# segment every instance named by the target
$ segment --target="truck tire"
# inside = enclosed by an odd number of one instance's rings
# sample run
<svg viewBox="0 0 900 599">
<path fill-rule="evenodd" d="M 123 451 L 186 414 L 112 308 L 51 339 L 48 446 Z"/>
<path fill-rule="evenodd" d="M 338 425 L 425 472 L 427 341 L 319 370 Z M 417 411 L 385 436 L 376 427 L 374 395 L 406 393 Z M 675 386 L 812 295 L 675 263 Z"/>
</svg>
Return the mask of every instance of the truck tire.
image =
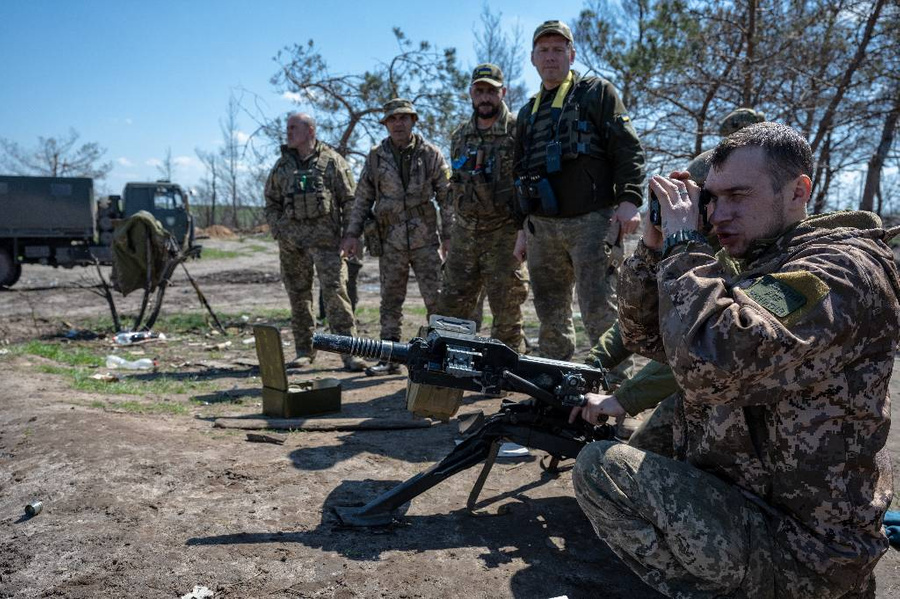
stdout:
<svg viewBox="0 0 900 599">
<path fill-rule="evenodd" d="M 0 247 L 0 289 L 5 289 L 13 286 L 19 280 L 21 273 L 21 265 L 15 262 L 10 252 L 6 249 Z"/>
</svg>

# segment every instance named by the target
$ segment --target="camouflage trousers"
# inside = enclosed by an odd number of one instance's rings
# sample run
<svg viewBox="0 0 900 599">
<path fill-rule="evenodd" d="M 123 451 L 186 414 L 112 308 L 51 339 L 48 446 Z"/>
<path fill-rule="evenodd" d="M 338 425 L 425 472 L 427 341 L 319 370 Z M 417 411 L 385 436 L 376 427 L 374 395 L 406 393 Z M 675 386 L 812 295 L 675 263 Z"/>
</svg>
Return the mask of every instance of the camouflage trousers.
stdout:
<svg viewBox="0 0 900 599">
<path fill-rule="evenodd" d="M 314 272 L 318 274 L 330 330 L 336 334 L 349 335 L 356 335 L 354 319 L 346 288 L 347 268 L 337 249 L 304 248 L 283 239 L 279 243 L 279 250 L 282 278 L 291 306 L 291 320 L 295 347 L 298 356 L 313 356 L 312 338 L 315 328 L 312 295 Z"/>
<path fill-rule="evenodd" d="M 605 209 L 572 218 L 556 218 L 529 216 L 525 224 L 528 268 L 532 282 L 534 306 L 540 323 L 539 338 L 539 355 L 554 359 L 569 360 L 574 353 L 576 339 L 572 308 L 573 287 L 577 292 L 579 305 L 589 345 L 593 345 L 616 319 L 616 298 L 608 277 L 610 250 L 605 241 L 613 209 Z"/>
<path fill-rule="evenodd" d="M 443 281 L 438 313 L 444 315 L 467 319 L 474 318 L 481 291 L 485 290 L 493 318 L 491 335 L 517 351 L 524 351 L 522 304 L 528 295 L 528 277 L 526 268 L 517 261 L 513 254 L 517 233 L 513 224 L 493 231 L 472 230 L 457 226 L 453 228 L 447 259 L 443 268 Z"/>
<path fill-rule="evenodd" d="M 727 597 L 754 599 L 792 598 L 819 599 L 842 597 L 846 591 L 797 562 L 789 552 L 772 540 L 772 533 L 779 529 L 778 516 L 767 516 L 760 507 L 733 485 L 695 467 L 623 444 L 603 441 L 590 444 L 580 452 L 572 473 L 577 501 L 591 522 L 596 533 L 644 582 L 669 597 L 709 599 Z"/>
<path fill-rule="evenodd" d="M 628 445 L 645 451 L 649 451 L 668 458 L 674 458 L 673 435 L 673 429 L 676 404 L 679 394 L 675 393 L 663 399 L 641 423 L 628 439 Z"/>
<path fill-rule="evenodd" d="M 381 292 L 380 313 L 381 339 L 401 340 L 402 327 L 402 308 L 406 297 L 410 266 L 414 272 L 420 292 L 423 298 L 428 316 L 436 313 L 440 292 L 441 261 L 438 252 L 438 246 L 432 245 L 413 250 L 399 250 L 385 246 L 384 253 L 379 259 L 379 268 Z"/>
</svg>

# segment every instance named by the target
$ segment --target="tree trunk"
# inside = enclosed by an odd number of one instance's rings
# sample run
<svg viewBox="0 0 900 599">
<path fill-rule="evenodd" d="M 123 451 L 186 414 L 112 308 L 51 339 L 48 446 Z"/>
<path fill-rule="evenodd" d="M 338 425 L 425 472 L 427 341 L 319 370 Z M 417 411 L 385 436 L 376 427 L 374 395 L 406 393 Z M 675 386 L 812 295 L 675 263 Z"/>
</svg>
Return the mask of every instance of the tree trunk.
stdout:
<svg viewBox="0 0 900 599">
<path fill-rule="evenodd" d="M 881 135 L 880 141 L 868 163 L 865 185 L 859 206 L 861 210 L 872 211 L 874 202 L 874 198 L 878 191 L 880 186 L 881 173 L 886 159 L 892 145 L 897 124 L 898 118 L 900 118 L 900 87 L 895 91 L 892 109 L 886 115 Z"/>
<path fill-rule="evenodd" d="M 832 124 L 838 107 L 849 87 L 853 76 L 862 63 L 866 55 L 868 45 L 873 35 L 874 29 L 885 0 L 876 0 L 872 11 L 867 20 L 864 32 L 855 53 L 835 91 L 834 95 L 824 113 L 815 136 L 810 144 L 814 154 L 826 134 L 832 129 Z"/>
</svg>

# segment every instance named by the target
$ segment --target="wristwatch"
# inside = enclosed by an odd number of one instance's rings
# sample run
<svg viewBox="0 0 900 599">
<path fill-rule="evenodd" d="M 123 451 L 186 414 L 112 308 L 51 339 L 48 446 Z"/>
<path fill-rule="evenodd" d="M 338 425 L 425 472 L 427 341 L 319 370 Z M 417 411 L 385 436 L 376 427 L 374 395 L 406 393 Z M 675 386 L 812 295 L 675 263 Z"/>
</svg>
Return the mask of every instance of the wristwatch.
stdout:
<svg viewBox="0 0 900 599">
<path fill-rule="evenodd" d="M 693 229 L 683 229 L 666 237 L 663 244 L 662 253 L 663 258 L 667 257 L 673 249 L 679 245 L 692 242 L 707 243 L 707 239 L 698 231 Z"/>
</svg>

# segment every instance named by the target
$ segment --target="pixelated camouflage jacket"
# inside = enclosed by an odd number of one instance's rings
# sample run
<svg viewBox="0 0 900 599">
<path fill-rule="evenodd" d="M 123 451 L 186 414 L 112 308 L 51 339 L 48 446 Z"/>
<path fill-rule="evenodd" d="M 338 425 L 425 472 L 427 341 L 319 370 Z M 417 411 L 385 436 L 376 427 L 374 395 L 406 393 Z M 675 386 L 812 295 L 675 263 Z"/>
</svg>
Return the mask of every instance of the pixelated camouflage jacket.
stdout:
<svg viewBox="0 0 900 599">
<path fill-rule="evenodd" d="M 860 211 L 809 217 L 765 247 L 754 248 L 749 258 L 738 264 L 703 244 L 693 244 L 663 260 L 642 244 L 622 269 L 619 305 L 622 335 L 631 350 L 669 362 L 685 395 L 676 415 L 675 446 L 677 456 L 740 487 L 770 515 L 777 559 L 795 559 L 839 587 L 853 588 L 862 581 L 888 546 L 880 525 L 892 498 L 891 466 L 885 446 L 890 424 L 888 386 L 900 333 L 900 280 L 878 216 Z"/>
<path fill-rule="evenodd" d="M 364 222 L 371 210 L 379 225 L 384 246 L 402 251 L 439 244 L 437 229 L 438 216 L 433 197 L 442 211 L 446 209 L 449 198 L 449 169 L 439 149 L 418 134 L 414 134 L 415 149 L 412 153 L 408 185 L 404 189 L 400 168 L 395 159 L 390 144 L 390 138 L 386 138 L 371 150 L 364 165 L 356 191 L 355 200 L 347 229 L 347 235 L 358 238 L 362 233 Z M 450 219 L 443 219 L 441 234 L 449 239 Z"/>
<path fill-rule="evenodd" d="M 514 220 L 518 207 L 515 194 L 513 170 L 513 159 L 516 127 L 515 116 L 501 102 L 501 112 L 492 126 L 486 130 L 478 129 L 475 115 L 455 129 L 451 136 L 451 201 L 454 224 L 470 230 L 492 231 L 507 225 L 516 226 L 521 216 Z"/>
<path fill-rule="evenodd" d="M 265 188 L 265 216 L 274 237 L 280 241 L 286 241 L 301 247 L 339 248 L 343 228 L 352 204 L 355 186 L 352 174 L 345 159 L 328 145 L 317 140 L 312 156 L 303 161 L 295 149 L 282 146 L 281 156 L 269 174 Z"/>
</svg>

